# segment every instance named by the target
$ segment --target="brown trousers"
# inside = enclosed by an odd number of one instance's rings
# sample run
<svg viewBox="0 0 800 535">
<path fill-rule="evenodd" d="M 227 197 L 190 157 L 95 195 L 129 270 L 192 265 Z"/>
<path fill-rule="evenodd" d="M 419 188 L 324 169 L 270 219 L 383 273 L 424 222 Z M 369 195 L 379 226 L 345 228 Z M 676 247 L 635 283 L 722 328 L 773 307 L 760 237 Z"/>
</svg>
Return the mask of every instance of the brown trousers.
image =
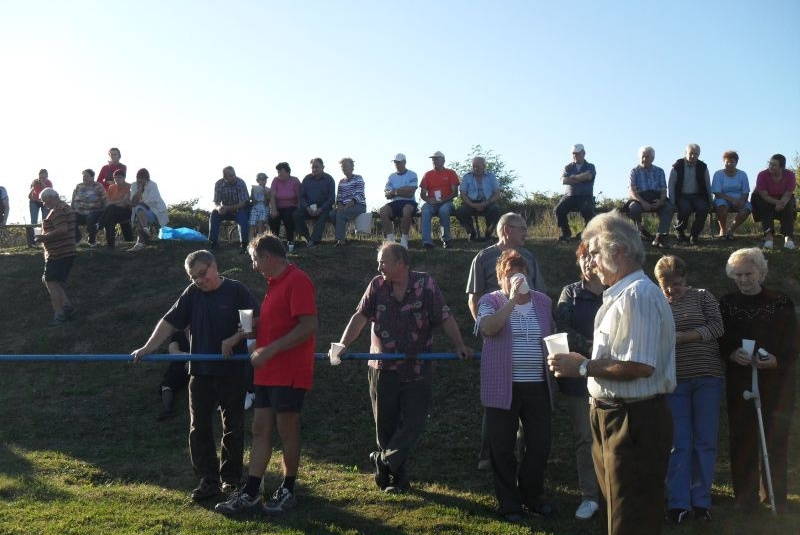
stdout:
<svg viewBox="0 0 800 535">
<path fill-rule="evenodd" d="M 655 535 L 660 534 L 664 516 L 665 490 L 665 479 L 673 437 L 673 424 L 671 414 L 664 395 L 646 400 L 609 408 L 591 407 L 591 422 L 593 437 L 592 453 L 598 482 L 606 504 L 605 512 L 609 535 Z"/>
</svg>

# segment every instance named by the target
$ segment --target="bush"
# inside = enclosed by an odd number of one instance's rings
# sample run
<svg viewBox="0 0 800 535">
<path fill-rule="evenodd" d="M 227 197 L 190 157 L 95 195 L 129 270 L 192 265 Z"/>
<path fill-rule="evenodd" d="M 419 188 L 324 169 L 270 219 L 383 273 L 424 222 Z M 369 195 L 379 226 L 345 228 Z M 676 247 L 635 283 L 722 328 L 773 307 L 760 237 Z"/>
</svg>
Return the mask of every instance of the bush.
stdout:
<svg viewBox="0 0 800 535">
<path fill-rule="evenodd" d="M 169 218 L 169 226 L 174 228 L 187 227 L 202 232 L 207 232 L 209 227 L 209 211 L 195 208 L 200 200 L 196 198 L 184 201 L 168 206 Z"/>
</svg>

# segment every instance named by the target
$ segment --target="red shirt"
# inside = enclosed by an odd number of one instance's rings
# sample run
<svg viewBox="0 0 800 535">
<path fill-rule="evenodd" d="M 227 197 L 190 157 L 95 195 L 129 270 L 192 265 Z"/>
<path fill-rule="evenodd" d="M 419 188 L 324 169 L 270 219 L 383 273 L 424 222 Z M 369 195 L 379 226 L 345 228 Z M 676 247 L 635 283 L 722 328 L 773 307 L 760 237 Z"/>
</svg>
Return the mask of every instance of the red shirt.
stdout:
<svg viewBox="0 0 800 535">
<path fill-rule="evenodd" d="M 103 166 L 100 171 L 97 178 L 97 182 L 101 183 L 105 189 L 108 190 L 109 186 L 114 183 L 113 174 L 116 170 L 121 169 L 125 171 L 127 170 L 126 165 L 120 163 L 114 164 L 109 163 L 109 164 Z"/>
<path fill-rule="evenodd" d="M 298 325 L 300 316 L 317 316 L 314 285 L 308 275 L 293 264 L 289 265 L 277 278 L 269 278 L 267 292 L 261 306 L 256 341 L 256 347 L 264 347 L 286 335 Z M 315 341 L 315 337 L 311 336 L 308 340 L 275 355 L 259 368 L 254 370 L 254 384 L 265 386 L 286 386 L 308 390 L 312 387 Z"/>
<path fill-rule="evenodd" d="M 426 172 L 420 184 L 420 189 L 427 189 L 427 198 L 432 202 L 437 200 L 435 192 L 439 191 L 441 199 L 447 198 L 457 191 L 459 184 L 459 180 L 457 174 L 451 169 L 443 169 L 440 171 L 433 169 Z"/>
</svg>

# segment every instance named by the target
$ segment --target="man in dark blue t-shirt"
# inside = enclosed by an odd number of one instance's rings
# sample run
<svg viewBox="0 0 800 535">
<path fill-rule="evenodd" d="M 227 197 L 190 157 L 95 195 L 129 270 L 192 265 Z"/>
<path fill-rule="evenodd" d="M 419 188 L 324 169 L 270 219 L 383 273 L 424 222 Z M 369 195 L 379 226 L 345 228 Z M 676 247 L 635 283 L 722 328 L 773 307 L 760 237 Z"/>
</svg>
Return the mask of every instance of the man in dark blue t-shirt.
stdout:
<svg viewBox="0 0 800 535">
<path fill-rule="evenodd" d="M 190 361 L 189 404 L 191 422 L 189 435 L 190 455 L 194 470 L 201 477 L 199 485 L 191 493 L 192 499 L 199 501 L 233 490 L 240 483 L 243 460 L 244 434 L 244 399 L 248 383 L 250 363 L 245 361 Z M 185 268 L 192 282 L 159 322 L 145 345 L 131 353 L 136 363 L 145 355 L 155 352 L 175 331 L 191 327 L 190 354 L 221 354 L 228 357 L 234 354 L 246 352 L 245 334 L 239 330 L 239 309 L 252 310 L 255 316 L 259 311 L 259 304 L 249 289 L 240 282 L 220 276 L 214 256 L 209 251 L 201 250 L 189 254 L 185 261 Z M 221 464 L 217 458 L 212 417 L 218 404 L 222 411 Z"/>
</svg>

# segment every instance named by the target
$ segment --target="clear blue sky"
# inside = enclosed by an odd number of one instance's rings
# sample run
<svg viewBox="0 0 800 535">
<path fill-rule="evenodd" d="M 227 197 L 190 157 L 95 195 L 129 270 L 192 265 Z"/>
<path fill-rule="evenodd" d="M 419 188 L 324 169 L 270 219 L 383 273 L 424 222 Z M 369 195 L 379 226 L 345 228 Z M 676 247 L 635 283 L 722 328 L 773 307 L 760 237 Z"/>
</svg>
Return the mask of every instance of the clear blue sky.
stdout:
<svg viewBox="0 0 800 535">
<path fill-rule="evenodd" d="M 288 160 L 296 177 L 308 174 L 310 157 L 321 156 L 333 177 L 340 178 L 339 158 L 350 155 L 367 182 L 368 205 L 378 207 L 394 153 L 406 153 L 409 168 L 421 174 L 430 167 L 429 154 L 441 149 L 450 161 L 463 159 L 474 143 L 497 152 L 520 177 L 519 186 L 528 191 L 561 192 L 559 177 L 574 143 L 582 143 L 599 171 L 595 191 L 616 199 L 625 196 L 628 172 L 636 163 L 638 146 L 653 145 L 657 165 L 668 168 L 690 142 L 698 143 L 711 170 L 720 169 L 723 150 L 739 150 L 741 167 L 753 181 L 772 153 L 780 152 L 792 160 L 800 146 L 800 2 L 788 0 L 686 2 L 591 1 L 553 2 L 513 1 L 304 2 L 264 1 L 29 1 L 4 5 L 0 26 L 0 158 L 3 162 L 0 183 L 10 190 L 13 222 L 27 216 L 27 188 L 40 168 L 47 168 L 58 192 L 69 197 L 84 168 L 101 169 L 109 146 L 119 146 L 130 173 L 147 166 L 169 204 L 199 196 L 206 206 L 223 167 L 231 164 L 249 184 L 261 170 L 273 177 L 276 163 Z"/>
</svg>

